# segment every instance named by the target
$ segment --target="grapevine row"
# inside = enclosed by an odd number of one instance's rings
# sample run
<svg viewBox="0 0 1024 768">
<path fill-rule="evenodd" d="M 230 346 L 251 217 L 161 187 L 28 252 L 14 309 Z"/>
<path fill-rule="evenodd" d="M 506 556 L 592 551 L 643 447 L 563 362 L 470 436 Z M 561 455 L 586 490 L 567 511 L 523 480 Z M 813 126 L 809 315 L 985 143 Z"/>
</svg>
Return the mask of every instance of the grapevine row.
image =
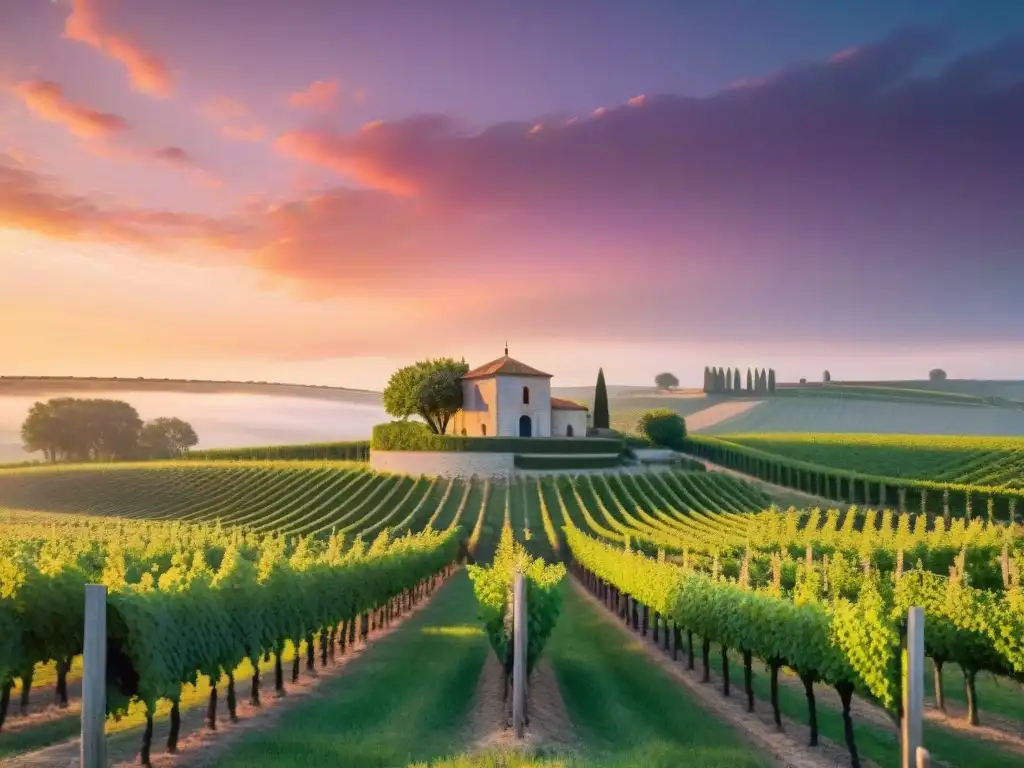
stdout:
<svg viewBox="0 0 1024 768">
<path fill-rule="evenodd" d="M 1000 486 L 931 481 L 855 472 L 782 456 L 731 440 L 705 436 L 690 436 L 686 442 L 685 451 L 718 464 L 770 482 L 822 497 L 850 503 L 893 507 L 904 511 L 919 510 L 924 513 L 970 517 L 984 515 L 988 520 L 1017 521 L 1024 508 L 1024 489 L 1006 485 Z"/>
</svg>

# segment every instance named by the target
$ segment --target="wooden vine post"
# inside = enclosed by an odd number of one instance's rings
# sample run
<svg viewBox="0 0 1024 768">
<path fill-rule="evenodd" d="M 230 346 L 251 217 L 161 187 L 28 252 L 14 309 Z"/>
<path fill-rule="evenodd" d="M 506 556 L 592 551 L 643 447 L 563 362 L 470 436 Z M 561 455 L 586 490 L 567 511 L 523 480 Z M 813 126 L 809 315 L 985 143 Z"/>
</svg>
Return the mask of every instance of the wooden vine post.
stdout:
<svg viewBox="0 0 1024 768">
<path fill-rule="evenodd" d="M 517 572 L 515 576 L 513 596 L 513 725 L 515 738 L 520 739 L 524 736 L 525 724 L 527 632 L 526 591 L 525 578 L 522 572 Z"/>
<path fill-rule="evenodd" d="M 83 768 L 106 768 L 105 731 L 106 708 L 107 596 L 107 586 L 90 584 L 85 586 L 84 598 L 85 602 L 83 659 L 83 678 L 81 716 L 81 737 L 79 765 Z"/>
<path fill-rule="evenodd" d="M 903 719 L 901 731 L 901 752 L 903 768 L 915 768 L 918 764 L 918 755 L 923 739 L 922 723 L 924 700 L 924 624 L 925 616 L 923 608 L 915 606 L 909 609 L 907 621 L 906 646 L 907 651 L 905 675 L 903 682 Z"/>
</svg>

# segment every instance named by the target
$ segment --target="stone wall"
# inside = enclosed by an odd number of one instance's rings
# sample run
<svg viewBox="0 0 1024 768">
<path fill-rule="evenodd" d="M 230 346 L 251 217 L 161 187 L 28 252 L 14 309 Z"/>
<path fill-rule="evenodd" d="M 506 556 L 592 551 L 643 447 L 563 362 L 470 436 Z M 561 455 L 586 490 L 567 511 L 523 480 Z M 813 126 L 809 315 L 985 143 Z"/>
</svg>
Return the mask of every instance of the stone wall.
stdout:
<svg viewBox="0 0 1024 768">
<path fill-rule="evenodd" d="M 514 454 L 508 453 L 440 451 L 435 452 L 413 451 L 388 451 L 370 450 L 370 465 L 373 470 L 378 471 L 407 474 L 415 476 L 419 475 L 468 478 L 474 475 L 481 476 L 503 477 L 515 473 Z"/>
<path fill-rule="evenodd" d="M 567 436 L 567 427 L 571 425 L 573 430 L 573 437 L 585 437 L 587 433 L 587 412 L 582 410 L 552 409 L 551 414 L 551 434 L 555 437 L 562 437 Z"/>
</svg>

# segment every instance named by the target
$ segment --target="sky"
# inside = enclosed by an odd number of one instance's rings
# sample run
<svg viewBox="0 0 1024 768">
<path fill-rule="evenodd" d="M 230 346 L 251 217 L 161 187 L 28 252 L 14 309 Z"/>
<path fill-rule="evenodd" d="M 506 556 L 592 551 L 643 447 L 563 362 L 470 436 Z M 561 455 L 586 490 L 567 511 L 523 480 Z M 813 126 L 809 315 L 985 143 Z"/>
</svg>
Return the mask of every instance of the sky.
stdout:
<svg viewBox="0 0 1024 768">
<path fill-rule="evenodd" d="M 601 365 L 611 383 L 648 384 L 661 369 L 699 387 L 704 365 L 774 367 L 784 382 L 830 370 L 834 379 L 922 378 L 936 365 L 957 378 L 1024 378 L 1024 2 L 671 0 L 375 0 L 0 0 L 0 374 L 138 376 L 290 381 L 378 389 L 396 367 L 426 355 L 464 357 L 475 366 L 500 355 L 507 340 L 512 355 L 555 375 L 555 385 L 590 384 Z"/>
</svg>

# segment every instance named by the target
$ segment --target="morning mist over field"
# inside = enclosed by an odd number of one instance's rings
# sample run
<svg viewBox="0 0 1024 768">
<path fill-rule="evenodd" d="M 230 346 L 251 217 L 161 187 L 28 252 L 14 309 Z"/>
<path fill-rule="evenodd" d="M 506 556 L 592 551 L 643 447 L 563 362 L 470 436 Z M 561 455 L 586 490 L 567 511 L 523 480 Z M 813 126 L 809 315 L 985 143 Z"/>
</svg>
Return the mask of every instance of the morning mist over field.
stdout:
<svg viewBox="0 0 1024 768">
<path fill-rule="evenodd" d="M 144 419 L 172 414 L 191 423 L 199 437 L 198 449 L 365 439 L 374 425 L 387 419 L 382 407 L 370 404 L 252 395 L 226 394 L 208 395 L 159 392 L 94 392 L 62 393 L 58 396 L 99 397 L 127 400 Z M 23 451 L 19 430 L 33 402 L 48 399 L 48 394 L 34 396 L 0 396 L 0 462 L 18 462 L 39 457 Z"/>
<path fill-rule="evenodd" d="M 588 384 L 601 364 L 612 383 L 640 384 L 668 365 L 693 387 L 709 359 L 776 365 L 783 379 L 817 378 L 826 367 L 838 378 L 919 379 L 936 364 L 961 378 L 1022 378 L 1024 311 L 1018 295 L 1024 276 L 1024 141 L 1024 7 L 992 3 L 982 15 L 968 2 L 863 3 L 816 7 L 791 2 L 649 3 L 640 8 L 605 2 L 482 4 L 466 2 L 293 3 L 189 0 L 158 4 L 85 0 L 34 3 L 0 0 L 0 370 L 7 374 L 179 377 L 325 383 L 379 390 L 396 366 L 421 355 L 455 355 L 476 364 L 494 358 L 504 343 L 566 384 Z"/>
</svg>

